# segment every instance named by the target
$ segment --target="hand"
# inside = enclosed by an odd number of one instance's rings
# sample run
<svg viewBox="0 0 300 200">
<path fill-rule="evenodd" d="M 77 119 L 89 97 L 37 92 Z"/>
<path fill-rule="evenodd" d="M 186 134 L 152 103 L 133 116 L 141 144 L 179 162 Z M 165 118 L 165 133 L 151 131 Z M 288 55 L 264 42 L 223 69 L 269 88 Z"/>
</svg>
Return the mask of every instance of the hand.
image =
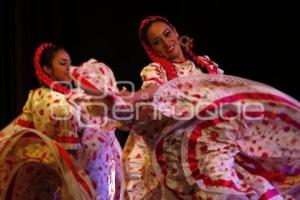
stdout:
<svg viewBox="0 0 300 200">
<path fill-rule="evenodd" d="M 135 100 L 134 97 L 134 93 L 129 91 L 128 90 L 126 87 L 122 87 L 122 90 L 120 91 L 118 95 L 123 98 L 123 99 L 126 103 L 131 105 L 135 103 L 134 100 Z"/>
<path fill-rule="evenodd" d="M 119 96 L 123 97 L 130 96 L 131 95 L 131 91 L 130 93 L 126 87 L 122 87 L 122 89 L 119 93 Z"/>
<path fill-rule="evenodd" d="M 82 148 L 77 151 L 77 157 L 76 162 L 77 166 L 81 169 L 86 169 L 89 162 L 91 158 L 91 150 L 85 146 L 82 147 Z"/>
</svg>

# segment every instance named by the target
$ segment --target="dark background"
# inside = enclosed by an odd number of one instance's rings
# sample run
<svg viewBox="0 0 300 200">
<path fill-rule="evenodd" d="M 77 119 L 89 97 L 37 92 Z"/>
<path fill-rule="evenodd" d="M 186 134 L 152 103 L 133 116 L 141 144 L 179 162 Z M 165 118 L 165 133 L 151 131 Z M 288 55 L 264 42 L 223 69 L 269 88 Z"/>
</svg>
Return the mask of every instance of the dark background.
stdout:
<svg viewBox="0 0 300 200">
<path fill-rule="evenodd" d="M 219 64 L 225 73 L 244 77 L 263 82 L 273 86 L 300 100 L 299 77 L 296 67 L 299 67 L 298 59 L 299 15 L 295 5 L 287 1 L 277 2 L 255 1 L 232 1 L 226 0 L 192 1 L 188 0 L 180 1 L 165 1 L 159 0 L 133 2 L 129 1 L 82 1 L 76 0 L 70 1 L 48 0 L 0 0 L 0 102 L 0 127 L 4 126 L 20 113 L 27 98 L 28 91 L 39 86 L 34 73 L 32 61 L 34 51 L 41 42 L 52 42 L 64 46 L 71 56 L 74 66 L 93 57 L 109 65 L 113 70 L 117 80 L 132 80 L 138 88 L 141 84 L 139 74 L 143 66 L 150 62 L 140 44 L 138 40 L 138 27 L 141 20 L 148 15 L 159 15 L 167 17 L 175 26 L 180 34 L 186 34 L 194 38 L 194 52 L 201 55 L 206 54 Z M 123 145 L 126 138 L 126 134 L 118 131 L 118 137 Z"/>
</svg>

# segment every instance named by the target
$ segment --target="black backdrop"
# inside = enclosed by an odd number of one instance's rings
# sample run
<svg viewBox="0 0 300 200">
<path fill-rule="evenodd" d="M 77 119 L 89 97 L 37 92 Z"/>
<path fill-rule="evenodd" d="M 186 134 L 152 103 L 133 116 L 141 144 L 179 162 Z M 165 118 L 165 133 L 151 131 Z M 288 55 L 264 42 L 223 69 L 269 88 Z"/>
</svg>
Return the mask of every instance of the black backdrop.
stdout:
<svg viewBox="0 0 300 200">
<path fill-rule="evenodd" d="M 108 64 L 115 73 L 117 80 L 132 80 L 138 88 L 141 84 L 139 75 L 140 71 L 149 61 L 138 40 L 137 34 L 140 21 L 148 15 L 161 15 L 166 17 L 176 26 L 179 33 L 189 35 L 194 38 L 194 51 L 200 54 L 207 54 L 221 66 L 227 74 L 237 75 L 269 84 L 300 100 L 299 81 L 297 71 L 298 64 L 296 56 L 299 33 L 299 17 L 296 11 L 296 6 L 286 1 L 280 3 L 255 1 L 223 1 L 219 0 L 195 1 L 190 0 L 180 1 L 139 0 L 139 3 L 128 1 L 97 1 L 87 0 L 83 1 L 37 0 L 24 1 L 20 0 L 0 0 L 0 93 L 1 97 L 0 128 L 5 125 L 21 112 L 29 90 L 38 86 L 32 64 L 32 59 L 35 48 L 43 41 L 53 42 L 64 46 L 71 56 L 74 66 L 92 57 Z M 126 138 L 126 134 L 119 133 L 119 139 L 123 145 Z"/>
</svg>

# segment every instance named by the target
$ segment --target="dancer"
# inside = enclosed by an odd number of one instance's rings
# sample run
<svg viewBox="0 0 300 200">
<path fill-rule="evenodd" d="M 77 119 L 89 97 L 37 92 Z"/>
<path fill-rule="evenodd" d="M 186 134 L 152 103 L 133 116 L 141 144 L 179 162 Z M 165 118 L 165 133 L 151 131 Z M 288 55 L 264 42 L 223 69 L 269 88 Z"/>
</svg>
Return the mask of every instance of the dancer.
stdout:
<svg viewBox="0 0 300 200">
<path fill-rule="evenodd" d="M 82 97 L 82 92 L 77 89 L 71 89 L 72 83 L 70 75 L 71 60 L 67 52 L 62 48 L 52 44 L 44 43 L 36 50 L 34 62 L 36 74 L 43 86 L 30 92 L 29 97 L 20 116 L 9 125 L 1 131 L 1 166 L 2 172 L 1 189 L 3 198 L 9 194 L 11 198 L 46 199 L 52 199 L 56 196 L 62 199 L 121 199 L 121 180 L 120 155 L 121 149 L 114 134 L 115 126 L 113 120 L 106 120 L 102 117 L 92 117 L 84 115 L 84 111 L 73 102 L 74 98 Z M 15 145 L 6 145 L 8 141 Z M 37 173 L 42 174 L 36 177 Z M 28 174 L 28 169 L 32 169 Z"/>
<path fill-rule="evenodd" d="M 223 73 L 216 63 L 212 61 L 206 56 L 196 56 L 190 49 L 193 44 L 191 39 L 186 36 L 179 37 L 179 34 L 174 26 L 166 18 L 159 16 L 150 16 L 142 20 L 139 31 L 139 38 L 146 52 L 153 63 L 151 63 L 142 69 L 141 76 L 143 82 L 142 89 L 148 88 L 148 90 L 155 91 L 156 88 L 164 83 L 177 77 L 183 77 L 188 76 L 195 72 L 204 73 Z M 151 192 L 155 197 L 157 191 L 153 188 L 159 187 L 157 179 L 154 175 L 151 163 L 151 153 L 143 138 L 131 131 L 127 140 L 123 153 L 123 167 L 126 191 L 126 195 L 130 199 L 142 199 L 146 197 L 151 198 Z M 147 112 L 147 108 L 143 107 L 144 111 Z"/>
</svg>

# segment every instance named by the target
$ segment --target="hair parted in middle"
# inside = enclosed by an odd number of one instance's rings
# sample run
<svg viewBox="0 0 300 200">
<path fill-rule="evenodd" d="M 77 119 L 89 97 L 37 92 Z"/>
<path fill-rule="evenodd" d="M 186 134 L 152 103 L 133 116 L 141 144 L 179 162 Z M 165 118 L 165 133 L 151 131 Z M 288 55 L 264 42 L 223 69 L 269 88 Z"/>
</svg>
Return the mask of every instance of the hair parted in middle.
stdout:
<svg viewBox="0 0 300 200">
<path fill-rule="evenodd" d="M 163 67 L 166 72 L 168 80 L 171 80 L 177 77 L 176 69 L 173 63 L 166 59 L 155 54 L 152 49 L 150 43 L 147 38 L 147 32 L 151 25 L 156 22 L 162 22 L 168 25 L 170 28 L 175 29 L 175 28 L 172 23 L 168 21 L 165 17 L 159 16 L 149 16 L 142 20 L 142 21 L 139 28 L 139 37 L 140 41 L 148 56 L 152 61 L 158 63 Z M 207 73 L 213 73 L 211 74 L 217 73 L 218 69 L 218 65 L 211 61 L 211 60 L 204 57 L 196 56 L 191 49 L 187 48 L 186 47 L 181 45 L 181 47 L 185 55 L 191 59 L 201 70 Z"/>
</svg>

